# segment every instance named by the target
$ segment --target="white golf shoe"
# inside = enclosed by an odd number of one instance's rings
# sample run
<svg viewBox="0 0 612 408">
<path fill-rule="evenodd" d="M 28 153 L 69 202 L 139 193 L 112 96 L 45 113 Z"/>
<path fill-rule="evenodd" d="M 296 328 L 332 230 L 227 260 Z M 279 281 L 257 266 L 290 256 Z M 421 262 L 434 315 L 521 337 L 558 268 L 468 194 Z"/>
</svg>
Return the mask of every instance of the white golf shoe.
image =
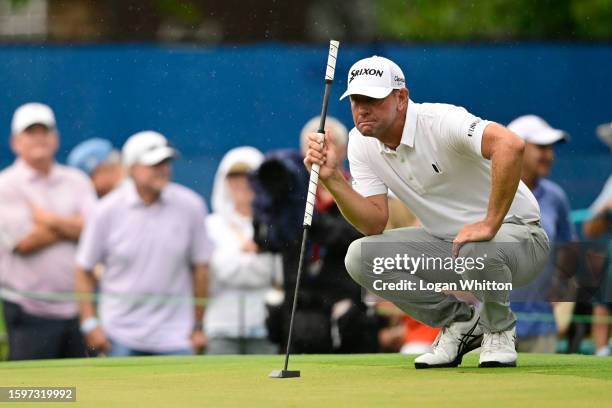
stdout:
<svg viewBox="0 0 612 408">
<path fill-rule="evenodd" d="M 415 368 L 419 369 L 426 368 L 434 368 L 457 367 L 462 361 L 462 357 L 467 353 L 481 346 L 483 332 L 479 325 L 480 316 L 475 309 L 472 317 L 469 321 L 459 322 L 455 322 L 441 330 L 432 347 L 432 352 L 421 355 L 415 359 Z"/>
<path fill-rule="evenodd" d="M 505 331 L 493 333 L 484 333 L 484 336 L 482 344 L 482 349 L 480 354 L 479 367 L 516 367 L 517 356 L 516 347 L 516 332 L 514 327 L 512 329 Z"/>
</svg>

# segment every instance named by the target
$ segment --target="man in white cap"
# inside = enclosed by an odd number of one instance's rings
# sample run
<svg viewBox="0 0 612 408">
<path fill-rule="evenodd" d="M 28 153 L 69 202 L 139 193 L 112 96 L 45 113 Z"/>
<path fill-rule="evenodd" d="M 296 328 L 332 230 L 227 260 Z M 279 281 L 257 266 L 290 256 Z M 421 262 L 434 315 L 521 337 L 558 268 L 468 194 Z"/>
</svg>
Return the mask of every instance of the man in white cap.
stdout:
<svg viewBox="0 0 612 408">
<path fill-rule="evenodd" d="M 0 272 L 4 315 L 8 333 L 10 360 L 74 357 L 85 357 L 85 347 L 79 329 L 77 302 L 73 299 L 74 277 L 73 268 L 77 242 L 86 215 L 95 202 L 95 193 L 89 180 L 79 171 L 57 164 L 54 159 L 59 144 L 59 140 L 54 113 L 49 106 L 38 103 L 28 103 L 18 108 L 13 115 L 10 144 L 18 159 L 0 174 L 0 242 L 3 255 L 3 268 Z"/>
<path fill-rule="evenodd" d="M 553 146 L 558 143 L 568 141 L 568 135 L 564 131 L 552 128 L 546 121 L 535 115 L 525 115 L 513 120 L 507 127 L 526 142 L 523 157 L 521 178 L 537 199 L 541 213 L 541 223 L 551 243 L 559 250 L 566 244 L 575 239 L 575 232 L 570 219 L 570 206 L 568 198 L 560 186 L 546 178 L 549 174 L 554 158 Z M 556 335 L 557 331 L 550 299 L 556 264 L 551 258 L 544 271 L 536 280 L 526 287 L 514 291 L 511 296 L 513 311 L 526 315 L 536 315 L 538 319 L 518 321 L 516 328 L 519 340 L 518 347 L 519 352 L 552 353 L 556 351 Z"/>
<path fill-rule="evenodd" d="M 312 133 L 305 164 L 319 163 L 321 180 L 334 197 L 345 217 L 366 236 L 350 245 L 345 261 L 348 272 L 360 285 L 395 304 L 418 321 L 442 329 L 430 353 L 419 356 L 415 361 L 415 368 L 455 367 L 461 363 L 464 353 L 482 346 L 479 367 L 515 366 L 517 358 L 515 347 L 515 317 L 509 306 L 509 287 L 527 285 L 542 269 L 548 255 L 548 238 L 539 223 L 540 215 L 536 200 L 520 179 L 524 142 L 501 125 L 478 118 L 461 107 L 445 104 L 416 103 L 410 99 L 403 72 L 395 63 L 385 58 L 375 56 L 358 61 L 349 69 L 347 90 L 341 98 L 349 96 L 355 128 L 349 134 L 348 158 L 353 179 L 352 187 L 341 174 L 333 135 L 327 131 L 324 146 L 319 135 Z M 403 228 L 383 232 L 388 218 L 387 193 L 389 189 L 410 208 L 421 222 L 423 228 Z M 458 289 L 472 292 L 483 304 L 478 310 L 448 293 Z"/>
<path fill-rule="evenodd" d="M 81 327 L 89 348 L 113 356 L 124 356 L 166 354 L 191 354 L 201 351 L 206 342 L 202 329 L 204 309 L 202 303 L 193 299 L 206 297 L 208 264 L 212 249 L 205 227 L 206 207 L 202 198 L 190 189 L 171 182 L 171 160 L 175 158 L 176 152 L 163 135 L 152 131 L 144 131 L 131 136 L 126 142 L 122 150 L 123 161 L 130 178 L 98 202 L 86 224 L 77 254 L 77 293 L 92 295 L 97 284 L 92 272 L 97 264 L 104 264 L 105 271 L 100 282 L 100 299 L 97 312 L 91 298 L 80 301 Z"/>
</svg>

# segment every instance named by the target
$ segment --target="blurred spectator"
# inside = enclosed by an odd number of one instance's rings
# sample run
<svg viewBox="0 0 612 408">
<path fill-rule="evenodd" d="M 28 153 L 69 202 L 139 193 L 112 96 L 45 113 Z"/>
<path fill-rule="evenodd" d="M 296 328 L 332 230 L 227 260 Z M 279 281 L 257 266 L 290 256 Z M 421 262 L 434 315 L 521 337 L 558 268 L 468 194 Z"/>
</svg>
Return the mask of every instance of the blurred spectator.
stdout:
<svg viewBox="0 0 612 408">
<path fill-rule="evenodd" d="M 121 162 L 120 154 L 112 145 L 110 141 L 98 138 L 92 138 L 81 143 L 72 149 L 67 158 L 67 164 L 72 167 L 76 167 L 88 175 L 91 179 L 94 185 L 98 197 L 102 197 L 114 189 L 124 179 L 124 171 Z"/>
<path fill-rule="evenodd" d="M 319 184 L 315 205 L 315 212 L 306 249 L 304 271 L 300 288 L 293 335 L 292 352 L 298 353 L 363 352 L 374 352 L 378 349 L 376 321 L 371 318 L 366 305 L 362 300 L 361 289 L 349 276 L 344 265 L 344 257 L 351 241 L 361 236 L 342 216 L 331 195 Z M 255 192 L 254 208 L 255 242 L 265 251 L 281 253 L 283 258 L 283 276 L 284 298 L 270 307 L 267 321 L 270 338 L 277 344 L 285 345 L 292 305 L 300 252 L 304 211 L 309 176 L 303 164 L 303 157 L 300 152 L 285 150 L 269 153 L 255 174 L 253 181 Z M 327 117 L 326 130 L 333 132 L 337 145 L 344 146 L 345 155 L 348 136 L 346 128 L 333 118 Z M 312 118 L 304 128 L 301 135 L 318 130 L 319 118 Z"/>
<path fill-rule="evenodd" d="M 596 130 L 596 133 L 599 139 L 610 148 L 611 152 L 612 150 L 612 122 L 608 123 L 605 123 L 598 126 Z"/>
<path fill-rule="evenodd" d="M 205 344 L 202 323 L 204 309 L 200 302 L 194 305 L 194 295 L 198 298 L 206 297 L 208 265 L 212 247 L 205 230 L 206 207 L 203 200 L 191 190 L 170 181 L 172 160 L 177 154 L 163 135 L 151 131 L 134 134 L 126 141 L 122 152 L 124 164 L 129 172 L 130 179 L 99 201 L 85 227 L 77 255 L 77 290 L 80 294 L 91 295 L 97 285 L 91 273 L 96 264 L 103 263 L 106 269 L 100 283 L 99 322 L 93 302 L 85 299 L 80 302 L 82 331 L 85 335 L 89 348 L 116 356 L 167 354 L 191 354 L 202 349 Z"/>
<path fill-rule="evenodd" d="M 279 256 L 268 253 L 260 253 L 253 239 L 252 207 L 253 193 L 248 180 L 249 173 L 257 168 L 263 160 L 263 154 L 253 147 L 241 147 L 230 150 L 224 157 L 216 173 L 212 196 L 213 214 L 206 218 L 207 230 L 215 245 L 210 264 L 210 297 L 205 320 L 205 332 L 208 338 L 207 354 L 274 354 L 279 348 L 268 341 L 265 323 L 265 296 L 280 271 L 281 261 Z"/>
<path fill-rule="evenodd" d="M 344 147 L 344 156 L 346 156 L 346 147 L 348 144 L 348 130 L 339 120 L 331 116 L 326 117 L 325 129 L 331 131 L 337 144 Z M 320 122 L 320 116 L 316 116 L 309 120 L 302 129 L 300 135 L 300 147 L 302 154 L 306 154 L 308 139 L 308 135 L 313 132 L 317 132 Z"/>
<path fill-rule="evenodd" d="M 7 328 L 11 360 L 75 357 L 85 356 L 85 348 L 79 328 L 77 303 L 72 298 L 74 283 L 73 267 L 77 241 L 79 237 L 85 216 L 94 203 L 95 195 L 90 181 L 79 171 L 57 164 L 54 159 L 59 143 L 55 117 L 50 107 L 37 103 L 28 103 L 15 110 L 12 122 L 11 146 L 18 159 L 0 174 L 0 219 L 1 243 L 3 247 L 1 279 L 4 316 Z"/>
<path fill-rule="evenodd" d="M 612 241 L 611 237 L 612 229 L 612 174 L 607 180 L 603 189 L 589 209 L 592 217 L 584 223 L 583 228 L 585 237 L 592 239 L 605 239 L 608 245 L 607 262 L 607 268 L 604 276 L 601 282 L 600 290 L 596 297 L 593 312 L 594 321 L 592 327 L 592 334 L 596 349 L 595 354 L 601 356 L 607 356 L 610 354 L 609 343 L 609 329 L 610 325 L 609 318 L 612 305 Z M 598 127 L 597 132 L 600 139 L 612 149 L 612 124 L 605 124 Z"/>
<path fill-rule="evenodd" d="M 385 230 L 408 227 L 415 227 L 420 226 L 420 223 L 410 209 L 390 191 L 388 197 L 389 216 Z"/>
<path fill-rule="evenodd" d="M 542 225 L 547 234 L 552 245 L 558 247 L 565 243 L 575 240 L 575 233 L 570 218 L 570 206 L 566 194 L 560 186 L 546 178 L 549 174 L 554 158 L 553 146 L 557 143 L 567 141 L 568 137 L 564 131 L 552 128 L 540 117 L 533 115 L 525 115 L 514 120 L 507 127 L 526 141 L 523 160 L 521 179 L 532 191 L 540 207 Z M 555 263 L 552 256 L 544 271 L 528 286 L 511 292 L 512 310 L 519 313 L 535 317 L 535 319 L 519 318 L 517 322 L 518 352 L 551 353 L 556 352 L 557 331 L 552 306 L 549 300 L 553 285 L 553 274 L 555 270 Z"/>
</svg>

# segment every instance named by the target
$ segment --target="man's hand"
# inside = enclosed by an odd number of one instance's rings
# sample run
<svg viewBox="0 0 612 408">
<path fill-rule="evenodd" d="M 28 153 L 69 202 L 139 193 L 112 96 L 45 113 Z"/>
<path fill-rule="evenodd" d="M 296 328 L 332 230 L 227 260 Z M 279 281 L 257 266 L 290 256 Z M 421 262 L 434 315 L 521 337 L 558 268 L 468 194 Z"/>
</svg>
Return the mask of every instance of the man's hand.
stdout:
<svg viewBox="0 0 612 408">
<path fill-rule="evenodd" d="M 39 223 L 35 223 L 31 232 L 16 245 L 14 249 L 15 252 L 24 255 L 30 254 L 36 252 L 63 240 L 61 236 L 48 227 Z"/>
<path fill-rule="evenodd" d="M 56 223 L 56 216 L 52 213 L 41 208 L 42 207 L 32 206 L 31 210 L 32 212 L 32 218 L 35 223 L 43 225 L 49 228 L 53 229 Z"/>
<path fill-rule="evenodd" d="M 85 335 L 85 338 L 88 348 L 100 352 L 107 353 L 110 351 L 111 347 L 110 343 L 107 338 L 102 328 L 98 326 Z"/>
<path fill-rule="evenodd" d="M 595 216 L 588 220 L 583 224 L 583 232 L 586 238 L 595 239 L 607 233 L 612 227 L 612 223 L 609 217 L 610 212 L 612 212 L 612 199 L 609 199 L 603 207 L 599 210 Z"/>
<path fill-rule="evenodd" d="M 453 257 L 457 257 L 459 254 L 460 248 L 465 244 L 469 242 L 489 241 L 494 238 L 497 232 L 498 228 L 496 229 L 483 221 L 463 226 L 453 241 L 453 246 L 452 251 Z"/>
<path fill-rule="evenodd" d="M 313 164 L 317 162 L 320 166 L 319 177 L 321 181 L 325 181 L 339 172 L 339 156 L 338 149 L 333 136 L 329 130 L 325 130 L 325 142 L 322 143 L 320 134 L 312 132 L 308 136 L 308 148 L 304 162 L 305 166 L 310 170 Z"/>
<path fill-rule="evenodd" d="M 249 239 L 244 239 L 241 244 L 240 248 L 242 252 L 251 253 L 258 253 L 259 249 L 257 245 L 253 240 Z"/>
<path fill-rule="evenodd" d="M 193 348 L 195 354 L 202 354 L 207 343 L 207 338 L 203 332 L 204 331 L 200 330 L 197 329 L 192 332 L 191 339 L 192 348 Z"/>
<path fill-rule="evenodd" d="M 83 219 L 80 215 L 66 216 L 61 216 L 34 205 L 31 206 L 32 218 L 35 224 L 43 225 L 44 226 L 58 234 L 64 239 L 74 241 L 78 240 L 83 226 Z"/>
</svg>

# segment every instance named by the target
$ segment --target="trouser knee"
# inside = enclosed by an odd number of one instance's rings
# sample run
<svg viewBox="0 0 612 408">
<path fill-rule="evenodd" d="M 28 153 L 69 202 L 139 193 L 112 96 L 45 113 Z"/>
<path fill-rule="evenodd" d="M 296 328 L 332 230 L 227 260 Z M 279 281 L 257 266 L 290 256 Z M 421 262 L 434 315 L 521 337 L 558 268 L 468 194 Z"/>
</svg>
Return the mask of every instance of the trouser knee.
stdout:
<svg viewBox="0 0 612 408">
<path fill-rule="evenodd" d="M 347 251 L 345 258 L 345 266 L 347 271 L 353 280 L 362 286 L 367 286 L 373 277 L 372 274 L 367 272 L 368 259 L 365 259 L 363 253 L 363 246 L 367 241 L 367 237 L 363 237 L 352 242 Z"/>
</svg>

